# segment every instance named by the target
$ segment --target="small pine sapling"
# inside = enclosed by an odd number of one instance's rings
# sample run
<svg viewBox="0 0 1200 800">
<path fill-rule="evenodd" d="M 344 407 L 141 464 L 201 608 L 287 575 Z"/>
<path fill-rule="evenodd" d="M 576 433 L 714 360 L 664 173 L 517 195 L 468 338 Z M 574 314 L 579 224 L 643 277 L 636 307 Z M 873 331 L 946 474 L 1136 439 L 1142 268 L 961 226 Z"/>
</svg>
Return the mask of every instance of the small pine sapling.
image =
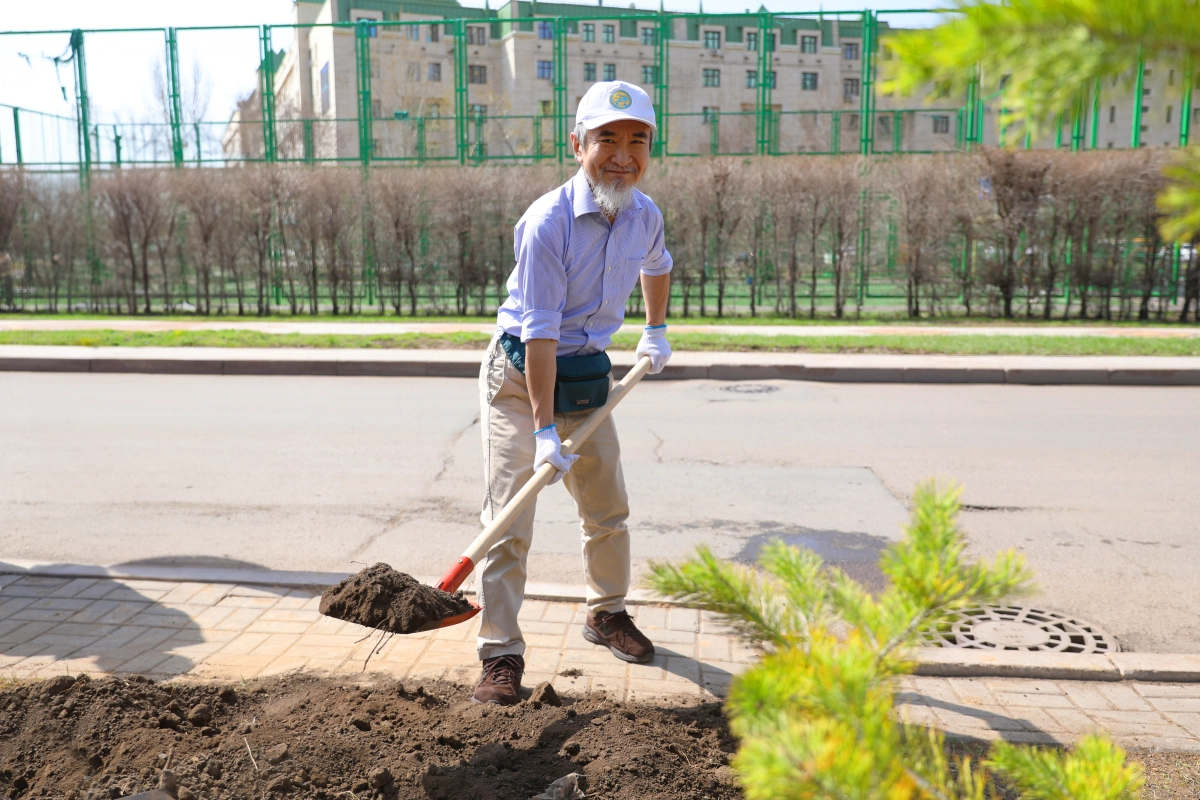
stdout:
<svg viewBox="0 0 1200 800">
<path fill-rule="evenodd" d="M 964 556 L 966 538 L 958 523 L 960 489 L 927 483 L 918 487 L 904 539 L 886 549 L 880 565 L 890 584 L 877 597 L 813 553 L 775 541 L 763 549 L 757 569 L 720 560 L 705 546 L 682 564 L 652 563 L 649 583 L 659 594 L 693 603 L 716 614 L 765 651 L 761 661 L 733 680 L 726 705 L 733 731 L 741 742 L 734 764 L 749 800 L 788 798 L 853 798 L 857 800 L 982 800 L 999 797 L 997 779 L 1029 800 L 1128 800 L 1137 797 L 1142 781 L 1139 767 L 1125 765 L 1125 752 L 1101 737 L 1086 737 L 1070 752 L 999 743 L 983 763 L 948 757 L 941 732 L 907 724 L 896 716 L 895 696 L 897 680 L 912 670 L 910 655 L 921 634 L 945 622 L 953 611 L 1025 593 L 1031 589 L 1031 575 L 1020 555 L 1009 550 L 988 561 L 968 561 Z"/>
</svg>

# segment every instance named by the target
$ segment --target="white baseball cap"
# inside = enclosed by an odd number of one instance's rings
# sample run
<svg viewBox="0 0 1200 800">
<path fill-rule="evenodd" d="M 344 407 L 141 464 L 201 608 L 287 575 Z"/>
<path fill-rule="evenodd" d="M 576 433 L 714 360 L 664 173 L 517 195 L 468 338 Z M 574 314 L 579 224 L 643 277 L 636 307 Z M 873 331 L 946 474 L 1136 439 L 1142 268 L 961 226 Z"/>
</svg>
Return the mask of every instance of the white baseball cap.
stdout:
<svg viewBox="0 0 1200 800">
<path fill-rule="evenodd" d="M 581 124 L 589 131 L 607 123 L 627 119 L 643 122 L 656 131 L 657 127 L 653 106 L 649 95 L 639 86 L 622 81 L 594 83 L 579 101 L 575 123 Z"/>
</svg>

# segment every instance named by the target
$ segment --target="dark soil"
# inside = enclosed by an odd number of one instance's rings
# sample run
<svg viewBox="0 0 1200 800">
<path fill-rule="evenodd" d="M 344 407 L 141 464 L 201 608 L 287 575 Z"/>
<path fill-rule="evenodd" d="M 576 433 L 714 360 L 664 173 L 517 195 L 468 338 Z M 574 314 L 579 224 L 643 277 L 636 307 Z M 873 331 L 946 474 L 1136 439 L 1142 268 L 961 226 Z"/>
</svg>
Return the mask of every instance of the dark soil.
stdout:
<svg viewBox="0 0 1200 800">
<path fill-rule="evenodd" d="M 427 624 L 470 611 L 472 607 L 461 591 L 451 594 L 421 583 L 409 575 L 397 571 L 382 562 L 366 568 L 323 591 L 319 611 L 324 615 L 397 634 L 415 633 Z"/>
<path fill-rule="evenodd" d="M 275 678 L 229 686 L 177 683 L 155 684 L 143 678 L 61 679 L 11 686 L 0 692 L 0 797 L 89 799 L 122 797 L 157 787 L 165 774 L 180 800 L 267 798 L 445 798 L 449 800 L 525 800 L 572 771 L 583 774 L 587 798 L 731 800 L 742 797 L 726 764 L 735 747 L 718 705 L 712 703 L 664 709 L 594 699 L 561 701 L 551 691 L 511 708 L 472 704 L 468 688 L 442 684 L 380 683 L 359 687 L 311 677 Z"/>
</svg>

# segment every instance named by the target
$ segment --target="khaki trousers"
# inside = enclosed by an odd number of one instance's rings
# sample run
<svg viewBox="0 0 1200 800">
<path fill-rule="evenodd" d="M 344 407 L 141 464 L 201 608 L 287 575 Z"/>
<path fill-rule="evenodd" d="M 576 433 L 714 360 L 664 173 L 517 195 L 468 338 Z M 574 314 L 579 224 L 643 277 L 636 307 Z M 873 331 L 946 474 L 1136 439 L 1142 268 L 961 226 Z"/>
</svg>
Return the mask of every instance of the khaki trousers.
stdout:
<svg viewBox="0 0 1200 800">
<path fill-rule="evenodd" d="M 630 582 L 630 544 L 627 526 L 628 502 L 620 461 L 620 448 L 614 423 L 609 416 L 576 452 L 580 457 L 562 481 L 574 499 L 581 519 L 583 562 L 589 611 L 623 611 Z M 486 492 L 481 520 L 485 526 L 534 474 L 535 443 L 533 413 L 524 375 L 510 364 L 496 335 L 493 339 L 480 369 L 481 423 Z M 506 654 L 524 654 L 525 645 L 517 617 L 523 600 L 536 503 L 532 503 L 513 523 L 501 541 L 492 547 L 478 566 L 478 597 L 483 609 L 477 647 L 480 660 Z M 590 411 L 554 415 L 560 438 L 566 440 L 586 419 Z"/>
</svg>

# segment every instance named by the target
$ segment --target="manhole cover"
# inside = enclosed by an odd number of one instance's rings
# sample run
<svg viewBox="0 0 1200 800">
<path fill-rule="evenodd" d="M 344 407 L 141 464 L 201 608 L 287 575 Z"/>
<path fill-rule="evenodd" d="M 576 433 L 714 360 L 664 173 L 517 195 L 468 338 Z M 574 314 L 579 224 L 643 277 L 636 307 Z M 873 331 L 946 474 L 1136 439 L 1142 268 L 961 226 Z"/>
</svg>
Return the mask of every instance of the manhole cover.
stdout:
<svg viewBox="0 0 1200 800">
<path fill-rule="evenodd" d="M 778 391 L 780 387 L 764 384 L 744 383 L 734 384 L 721 387 L 722 391 L 747 394 L 763 394 Z"/>
<path fill-rule="evenodd" d="M 1060 613 L 1026 606 L 986 606 L 959 611 L 937 630 L 924 633 L 925 645 L 932 646 L 998 650 L 1096 654 L 1116 652 L 1120 647 L 1114 638 L 1093 624 L 1074 619 Z"/>
</svg>

